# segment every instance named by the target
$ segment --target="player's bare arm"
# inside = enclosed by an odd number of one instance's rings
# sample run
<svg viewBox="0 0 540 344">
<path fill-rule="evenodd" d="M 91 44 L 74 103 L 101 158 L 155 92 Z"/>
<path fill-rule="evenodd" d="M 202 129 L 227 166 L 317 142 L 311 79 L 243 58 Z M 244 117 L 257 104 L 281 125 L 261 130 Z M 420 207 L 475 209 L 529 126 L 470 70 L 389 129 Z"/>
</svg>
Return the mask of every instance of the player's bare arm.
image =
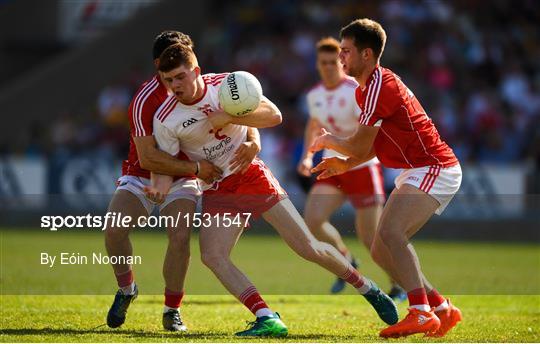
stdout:
<svg viewBox="0 0 540 344">
<path fill-rule="evenodd" d="M 195 175 L 206 182 L 212 182 L 221 177 L 222 171 L 217 167 L 211 163 L 205 160 L 200 161 L 197 167 L 197 162 L 181 160 L 165 152 L 158 149 L 154 136 L 143 136 L 141 137 L 134 137 L 134 141 L 137 149 L 137 152 L 141 167 L 145 169 L 156 173 L 173 176 L 190 175 Z"/>
<path fill-rule="evenodd" d="M 210 114 L 208 118 L 215 129 L 219 129 L 231 124 L 243 125 L 256 128 L 264 128 L 278 126 L 282 121 L 282 116 L 277 106 L 267 99 L 263 99 L 255 110 L 245 116 L 240 117 L 232 116 L 223 111 L 216 111 Z"/>
<path fill-rule="evenodd" d="M 245 173 L 254 159 L 261 150 L 261 146 L 260 135 L 259 130 L 255 128 L 249 127 L 247 133 L 246 142 L 243 142 L 235 152 L 233 158 L 230 163 L 231 171 L 234 173 Z"/>
<path fill-rule="evenodd" d="M 342 174 L 367 161 L 375 157 L 375 153 L 373 149 L 372 150 L 366 159 L 359 159 L 351 157 L 338 157 L 324 158 L 318 165 L 311 169 L 310 173 L 315 173 L 323 171 L 317 176 L 317 180 L 322 180 L 334 176 Z"/>
<path fill-rule="evenodd" d="M 357 131 L 352 135 L 345 138 L 341 138 L 331 134 L 323 128 L 320 132 L 320 136 L 315 139 L 310 149 L 311 152 L 316 152 L 325 149 L 330 149 L 347 156 L 355 158 L 364 162 L 373 157 L 371 156 L 373 144 L 379 130 L 379 127 L 374 127 L 363 125 L 358 125 Z"/>
<path fill-rule="evenodd" d="M 305 129 L 304 136 L 304 147 L 302 156 L 298 164 L 297 169 L 298 173 L 304 176 L 309 177 L 311 174 L 310 170 L 313 166 L 313 157 L 314 153 L 309 150 L 315 139 L 320 132 L 323 127 L 319 120 L 315 118 L 311 117 L 308 121 Z"/>
</svg>

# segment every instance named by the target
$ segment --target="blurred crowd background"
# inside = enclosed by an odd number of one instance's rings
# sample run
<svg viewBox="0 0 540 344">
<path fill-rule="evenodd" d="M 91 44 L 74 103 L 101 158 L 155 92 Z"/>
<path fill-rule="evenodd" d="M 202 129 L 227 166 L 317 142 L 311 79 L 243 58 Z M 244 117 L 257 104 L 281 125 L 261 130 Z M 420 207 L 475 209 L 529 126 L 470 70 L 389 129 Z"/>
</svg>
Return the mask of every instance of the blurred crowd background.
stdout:
<svg viewBox="0 0 540 344">
<path fill-rule="evenodd" d="M 317 82 L 314 47 L 316 41 L 323 36 L 338 37 L 339 29 L 354 19 L 365 16 L 379 21 L 387 31 L 388 39 L 381 64 L 397 73 L 413 91 L 436 124 L 444 139 L 449 143 L 463 163 L 479 164 L 518 165 L 531 171 L 526 187 L 529 193 L 538 192 L 538 173 L 540 162 L 540 12 L 537 1 L 488 1 L 467 0 L 445 1 L 345 1 L 261 1 L 255 0 L 233 1 L 207 0 L 204 21 L 196 32 L 185 31 L 195 39 L 195 49 L 204 72 L 246 70 L 259 77 L 266 95 L 280 107 L 284 120 L 280 127 L 263 130 L 263 157 L 288 186 L 294 189 L 296 182 L 295 166 L 301 151 L 304 126 L 308 115 L 305 100 L 306 91 Z M 94 101 L 81 107 L 60 109 L 56 118 L 41 120 L 31 119 L 18 135 L 19 140 L 1 141 L 0 154 L 51 159 L 84 154 L 97 155 L 118 163 L 127 156 L 129 130 L 127 116 L 129 102 L 140 83 L 153 74 L 150 52 L 152 41 L 134 41 L 148 51 L 147 63 L 131 62 L 129 56 L 124 57 L 129 71 L 102 85 Z M 83 1 L 81 20 L 96 14 L 101 1 Z M 147 1 L 124 17 L 139 16 L 161 1 Z M 98 39 L 125 19 L 119 18 L 115 23 L 100 29 L 99 35 L 87 35 L 86 41 Z M 4 44 L 1 48 L 4 54 L 17 46 Z M 62 51 L 77 48 L 76 44 L 63 44 Z M 12 2 L 4 0 L 0 2 L 0 11 Z M 184 31 L 180 22 L 178 27 L 169 28 Z M 10 130 L 8 126 L 2 125 L 2 131 Z"/>
</svg>

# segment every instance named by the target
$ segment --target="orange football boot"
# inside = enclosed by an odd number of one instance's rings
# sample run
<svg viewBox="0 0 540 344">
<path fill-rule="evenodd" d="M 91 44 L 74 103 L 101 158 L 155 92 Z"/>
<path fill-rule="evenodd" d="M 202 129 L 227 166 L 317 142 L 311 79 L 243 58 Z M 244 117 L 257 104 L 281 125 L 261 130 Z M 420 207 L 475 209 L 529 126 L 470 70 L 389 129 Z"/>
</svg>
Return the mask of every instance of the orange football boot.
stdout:
<svg viewBox="0 0 540 344">
<path fill-rule="evenodd" d="M 448 308 L 440 311 L 435 312 L 436 316 L 440 319 L 441 324 L 438 330 L 434 333 L 427 335 L 434 337 L 441 337 L 447 334 L 452 328 L 456 326 L 458 322 L 462 320 L 462 315 L 460 310 L 449 302 L 451 301 L 447 299 L 448 304 Z"/>
<path fill-rule="evenodd" d="M 441 322 L 432 310 L 428 312 L 422 311 L 415 308 L 408 308 L 409 312 L 405 318 L 396 324 L 392 325 L 381 331 L 379 335 L 384 338 L 397 338 L 419 333 L 431 334 L 436 332 L 439 329 Z"/>
</svg>

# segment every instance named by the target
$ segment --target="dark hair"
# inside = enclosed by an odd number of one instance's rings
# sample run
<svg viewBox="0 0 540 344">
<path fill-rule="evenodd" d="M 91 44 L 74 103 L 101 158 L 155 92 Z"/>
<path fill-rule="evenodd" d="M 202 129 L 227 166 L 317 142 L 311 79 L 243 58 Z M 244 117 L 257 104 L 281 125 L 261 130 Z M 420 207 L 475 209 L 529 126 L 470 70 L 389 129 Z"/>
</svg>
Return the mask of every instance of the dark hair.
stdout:
<svg viewBox="0 0 540 344">
<path fill-rule="evenodd" d="M 162 53 L 171 45 L 179 43 L 188 46 L 193 49 L 194 45 L 192 40 L 189 35 L 176 31 L 167 30 L 162 32 L 154 38 L 153 51 L 153 59 L 159 58 Z"/>
<path fill-rule="evenodd" d="M 193 51 L 190 47 L 180 43 L 175 44 L 170 46 L 163 51 L 159 58 L 158 70 L 162 72 L 168 72 L 183 65 L 185 65 L 190 68 L 197 63 L 196 57 Z"/>
<path fill-rule="evenodd" d="M 340 38 L 350 38 L 354 39 L 354 43 L 358 50 L 367 48 L 371 48 L 376 58 L 379 59 L 384 49 L 386 41 L 386 33 L 379 23 L 370 19 L 365 18 L 352 21 L 351 23 L 341 29 L 340 34 Z"/>
<path fill-rule="evenodd" d="M 317 42 L 316 47 L 316 51 L 319 52 L 326 52 L 337 53 L 340 51 L 340 47 L 339 43 L 335 38 L 331 37 L 324 37 Z"/>
</svg>

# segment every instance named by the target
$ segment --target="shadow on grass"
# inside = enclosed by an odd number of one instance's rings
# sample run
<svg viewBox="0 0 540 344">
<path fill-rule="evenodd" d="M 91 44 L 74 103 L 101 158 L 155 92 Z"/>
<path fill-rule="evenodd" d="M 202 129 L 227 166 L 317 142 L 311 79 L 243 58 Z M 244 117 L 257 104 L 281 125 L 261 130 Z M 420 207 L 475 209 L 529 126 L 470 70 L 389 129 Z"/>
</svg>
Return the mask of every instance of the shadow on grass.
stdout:
<svg viewBox="0 0 540 344">
<path fill-rule="evenodd" d="M 73 341 L 80 341 L 79 335 L 104 335 L 103 339 L 107 341 L 114 341 L 115 337 L 120 337 L 116 339 L 120 342 L 125 341 L 125 337 L 152 339 L 173 339 L 180 340 L 184 338 L 187 340 L 208 339 L 219 339 L 227 341 L 252 341 L 260 338 L 248 337 L 235 337 L 233 333 L 221 332 L 190 332 L 181 334 L 162 331 L 156 332 L 151 331 L 129 330 L 90 329 L 54 329 L 50 328 L 34 329 L 0 329 L 0 335 L 5 336 L 45 336 L 50 335 L 59 336 L 73 336 Z M 326 341 L 347 340 L 351 340 L 355 337 L 347 336 L 342 336 L 319 334 L 293 335 L 286 337 L 289 340 L 297 341 L 308 340 Z M 280 340 L 280 338 L 275 338 L 265 337 L 260 339 L 269 340 Z M 67 340 L 65 337 L 61 340 Z"/>
<path fill-rule="evenodd" d="M 188 305 L 236 305 L 240 304 L 238 300 L 234 299 L 227 299 L 219 300 L 208 298 L 210 299 L 201 299 L 200 297 L 197 299 L 191 299 L 187 298 L 183 300 L 183 304 Z M 296 304 L 305 303 L 307 302 L 298 299 L 292 298 L 279 298 L 271 301 L 274 303 L 279 303 Z M 138 304 L 163 304 L 163 301 L 160 297 L 155 299 L 137 299 L 136 302 Z"/>
<path fill-rule="evenodd" d="M 185 305 L 234 305 L 239 304 L 239 301 L 235 299 L 215 300 L 216 299 L 200 300 L 202 299 L 192 300 L 186 299 L 181 302 Z M 138 304 L 151 304 L 162 305 L 164 301 L 160 298 L 158 299 L 137 299 L 135 302 Z"/>
</svg>

